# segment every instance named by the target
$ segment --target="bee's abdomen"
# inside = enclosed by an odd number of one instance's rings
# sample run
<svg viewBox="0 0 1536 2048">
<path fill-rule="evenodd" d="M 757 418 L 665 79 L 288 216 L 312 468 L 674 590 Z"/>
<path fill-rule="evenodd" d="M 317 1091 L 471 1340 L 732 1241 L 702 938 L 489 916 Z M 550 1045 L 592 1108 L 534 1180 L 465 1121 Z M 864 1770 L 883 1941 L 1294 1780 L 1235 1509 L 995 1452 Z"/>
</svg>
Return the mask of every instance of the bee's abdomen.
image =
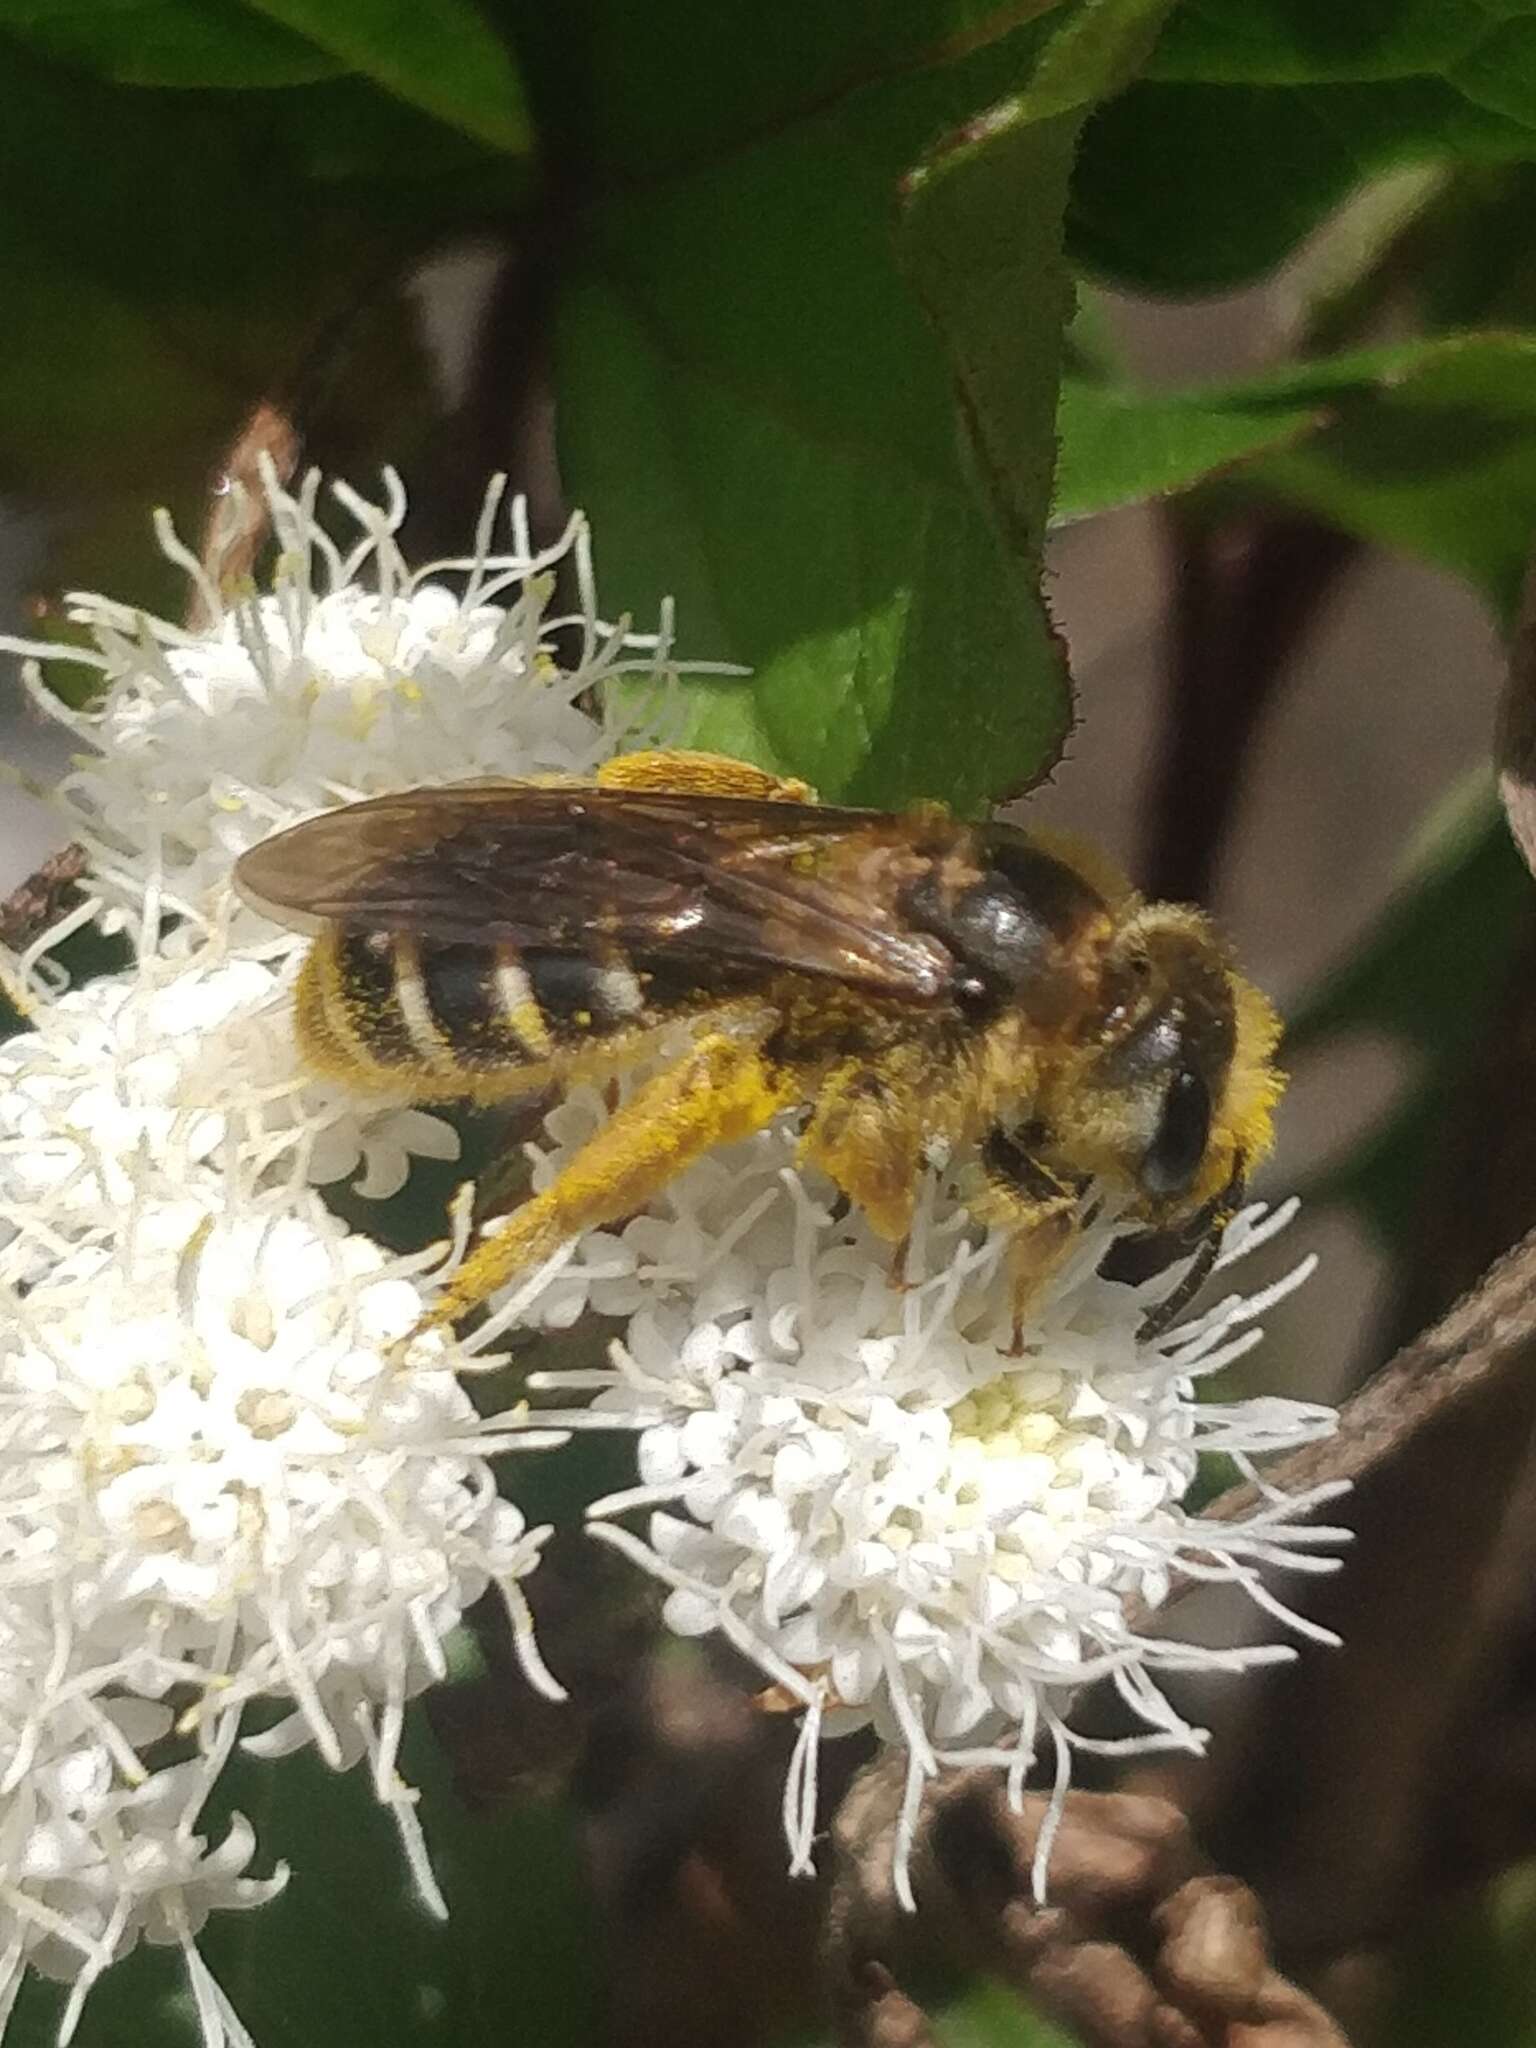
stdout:
<svg viewBox="0 0 1536 2048">
<path fill-rule="evenodd" d="M 337 928 L 317 936 L 302 972 L 296 999 L 302 1049 L 320 1070 L 357 1080 L 395 1083 L 418 1090 L 472 1088 L 480 1077 L 515 1072 L 648 1019 L 640 979 L 625 961 L 473 943 L 435 943 L 404 935 Z"/>
</svg>

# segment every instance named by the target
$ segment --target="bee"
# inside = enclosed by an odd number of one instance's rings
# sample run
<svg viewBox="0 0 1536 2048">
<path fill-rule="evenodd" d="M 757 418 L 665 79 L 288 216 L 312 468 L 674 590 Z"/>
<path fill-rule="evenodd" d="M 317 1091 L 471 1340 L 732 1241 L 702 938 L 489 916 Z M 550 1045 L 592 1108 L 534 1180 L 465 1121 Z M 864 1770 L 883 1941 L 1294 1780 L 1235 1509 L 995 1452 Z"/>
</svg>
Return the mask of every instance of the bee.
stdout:
<svg viewBox="0 0 1536 2048">
<path fill-rule="evenodd" d="M 670 1045 L 670 1054 L 547 1185 L 477 1244 L 433 1309 L 432 1323 L 455 1321 L 581 1233 L 634 1214 L 690 1162 L 794 1109 L 804 1113 L 799 1155 L 859 1206 L 879 1237 L 903 1246 L 926 1164 L 950 1153 L 971 1159 L 962 1195 L 976 1216 L 1011 1230 L 1017 1314 L 1063 1252 L 1091 1188 L 1120 1205 L 1144 1266 L 1212 1241 L 1270 1136 L 1278 1021 L 1197 910 L 1142 899 L 1098 861 L 1007 823 L 967 823 L 933 802 L 893 814 L 814 803 L 806 786 L 712 754 L 649 751 L 606 762 L 591 781 L 475 783 L 410 790 L 349 805 L 281 832 L 243 855 L 235 879 L 246 900 L 287 926 L 314 934 L 295 989 L 297 1035 L 310 1068 L 355 1088 L 482 1103 L 620 1073 Z"/>
</svg>

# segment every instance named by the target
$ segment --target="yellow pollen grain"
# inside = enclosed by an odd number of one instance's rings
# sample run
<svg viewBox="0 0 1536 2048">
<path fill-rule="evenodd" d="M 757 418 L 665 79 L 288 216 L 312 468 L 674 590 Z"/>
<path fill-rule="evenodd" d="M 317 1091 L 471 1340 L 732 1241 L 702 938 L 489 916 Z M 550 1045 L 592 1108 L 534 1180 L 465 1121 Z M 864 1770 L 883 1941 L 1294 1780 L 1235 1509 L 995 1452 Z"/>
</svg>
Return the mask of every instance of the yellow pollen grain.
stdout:
<svg viewBox="0 0 1536 2048">
<path fill-rule="evenodd" d="M 236 1409 L 238 1419 L 257 1439 L 269 1441 L 285 1433 L 297 1419 L 297 1409 L 292 1397 L 282 1390 L 251 1389 L 241 1396 Z"/>
<path fill-rule="evenodd" d="M 1043 1411 L 1035 1411 L 1018 1417 L 1013 1427 L 1013 1435 L 1020 1445 L 1027 1450 L 1040 1451 L 1047 1449 L 1061 1433 L 1061 1426 L 1053 1416 Z"/>
<path fill-rule="evenodd" d="M 190 1533 L 182 1514 L 169 1501 L 147 1501 L 137 1508 L 133 1516 L 133 1525 L 136 1538 L 145 1548 L 153 1550 L 169 1550 L 184 1547 Z"/>
<path fill-rule="evenodd" d="M 83 1460 L 86 1477 L 91 1487 L 104 1487 L 112 1481 L 146 1462 L 144 1454 L 134 1446 L 111 1445 L 92 1447 L 86 1450 Z"/>
<path fill-rule="evenodd" d="M 137 1375 L 126 1380 L 109 1391 L 103 1403 L 104 1409 L 114 1422 L 131 1425 L 146 1421 L 154 1411 L 156 1404 L 154 1391 L 146 1379 Z"/>
<path fill-rule="evenodd" d="M 274 1312 L 268 1299 L 260 1293 L 253 1291 L 235 1299 L 231 1305 L 229 1316 L 231 1330 L 261 1350 L 270 1349 L 276 1340 L 277 1328 Z"/>
<path fill-rule="evenodd" d="M 1004 1375 L 982 1386 L 950 1408 L 951 1440 L 957 1446 L 972 1445 L 984 1460 L 1036 1459 L 1054 1472 L 1062 1457 L 1079 1439 L 1064 1429 L 1058 1415 L 1038 1403 L 1042 1392 L 1059 1392 L 1061 1382 L 1058 1374 L 1031 1371 Z M 1042 1483 L 1048 1483 L 1042 1468 Z"/>
<path fill-rule="evenodd" d="M 1016 1412 L 1015 1404 L 999 1385 L 983 1390 L 978 1400 L 979 1433 L 985 1436 L 1009 1428 Z"/>
<path fill-rule="evenodd" d="M 1010 1584 L 1017 1585 L 1027 1582 L 1037 1576 L 1035 1568 L 1028 1557 L 1018 1553 L 998 1550 L 991 1559 L 991 1571 L 994 1576 Z"/>
</svg>

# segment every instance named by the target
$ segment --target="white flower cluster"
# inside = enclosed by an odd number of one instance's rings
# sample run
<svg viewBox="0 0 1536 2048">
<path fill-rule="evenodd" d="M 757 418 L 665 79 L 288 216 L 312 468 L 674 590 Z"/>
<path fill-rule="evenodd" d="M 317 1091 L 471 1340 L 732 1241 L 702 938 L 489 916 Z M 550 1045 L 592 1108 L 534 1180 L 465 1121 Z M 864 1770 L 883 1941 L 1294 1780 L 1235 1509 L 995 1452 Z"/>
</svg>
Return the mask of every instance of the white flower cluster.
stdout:
<svg viewBox="0 0 1536 2048">
<path fill-rule="evenodd" d="M 1076 1244 L 1015 1343 L 1005 1238 L 974 1228 L 942 1174 L 930 1175 L 897 1288 L 889 1248 L 794 1165 L 794 1131 L 782 1126 L 702 1162 L 672 1183 L 652 1213 L 585 1241 L 516 1313 L 529 1322 L 563 1326 L 587 1308 L 627 1319 L 609 1371 L 536 1375 L 534 1387 L 594 1394 L 590 1406 L 543 1418 L 566 1426 L 637 1429 L 641 1484 L 591 1506 L 593 1530 L 671 1587 L 665 1618 L 682 1635 L 717 1631 L 772 1681 L 763 1704 L 805 1710 L 784 1812 L 794 1867 L 808 1869 L 816 1821 L 815 1766 L 819 1736 L 868 1725 L 906 1749 L 910 1765 L 895 1877 L 909 1905 L 907 1858 L 924 1781 L 943 1764 L 998 1762 L 1019 1788 L 1046 1744 L 1064 1796 L 1073 1750 L 1106 1747 L 1070 1727 L 1072 1695 L 1090 1680 L 1110 1678 L 1141 1731 L 1107 1747 L 1200 1750 L 1204 1739 L 1158 1687 L 1158 1672 L 1233 1671 L 1292 1652 L 1282 1645 L 1212 1650 L 1146 1633 L 1142 1622 L 1178 1577 L 1227 1579 L 1300 1634 L 1332 1639 L 1275 1599 L 1258 1567 L 1330 1571 L 1342 1532 L 1304 1519 L 1334 1488 L 1291 1499 L 1275 1495 L 1247 1522 L 1205 1521 L 1181 1507 L 1201 1451 L 1224 1451 L 1252 1478 L 1251 1457 L 1332 1432 L 1334 1410 L 1279 1398 L 1202 1402 L 1195 1385 L 1261 1341 L 1255 1319 L 1309 1275 L 1312 1259 L 1251 1300 L 1232 1295 L 1156 1334 L 1152 1313 L 1184 1276 L 1184 1264 L 1138 1286 L 1107 1279 L 1097 1270 L 1119 1232 L 1112 1218 L 1085 1216 Z M 595 1090 L 581 1090 L 554 1112 L 538 1178 L 552 1173 L 604 1112 Z M 1228 1266 L 1289 1222 L 1295 1207 L 1247 1210 L 1228 1230 L 1217 1268 Z M 647 1539 L 612 1518 L 651 1509 Z M 1051 1841 L 1046 1830 L 1035 1877 L 1042 1884 Z"/>
<path fill-rule="evenodd" d="M 821 1736 L 870 1724 L 910 1760 L 896 1879 L 901 1889 L 923 1784 L 944 1763 L 996 1761 L 1017 1787 L 1045 1751 L 1063 1795 L 1074 1749 L 1101 1747 L 1070 1724 L 1074 1692 L 1108 1677 L 1139 1725 L 1121 1747 L 1199 1747 L 1160 1674 L 1242 1668 L 1284 1649 L 1210 1650 L 1152 1635 L 1145 1624 L 1176 1577 L 1231 1580 L 1301 1633 L 1321 1633 L 1277 1602 L 1259 1568 L 1328 1569 L 1335 1532 L 1304 1521 L 1319 1499 L 1275 1496 L 1245 1524 L 1205 1521 L 1182 1505 L 1203 1449 L 1249 1458 L 1326 1432 L 1332 1412 L 1284 1400 L 1197 1401 L 1195 1384 L 1257 1340 L 1256 1316 L 1306 1273 L 1162 1329 L 1152 1313 L 1183 1273 L 1131 1287 L 1100 1273 L 1117 1221 L 1086 1208 L 1074 1249 L 1017 1342 L 1003 1240 L 973 1226 L 945 1172 L 931 1172 L 899 1280 L 888 1249 L 796 1164 L 794 1118 L 693 1166 L 627 1224 L 591 1234 L 512 1288 L 471 1341 L 414 1333 L 452 1251 L 391 1258 L 330 1215 L 316 1190 L 347 1179 L 364 1198 L 397 1191 L 417 1158 L 455 1158 L 452 1127 L 405 1100 L 361 1105 L 301 1070 L 289 1010 L 301 941 L 230 900 L 232 862 L 268 833 L 334 804 L 398 787 L 486 775 L 586 775 L 622 743 L 608 682 L 647 677 L 661 700 L 675 671 L 666 612 L 654 637 L 601 623 L 583 525 L 540 554 L 514 504 L 507 552 L 492 549 L 500 496 L 492 489 L 471 556 L 410 572 L 397 545 L 405 499 L 393 477 L 382 508 L 337 489 L 359 537 L 344 547 L 320 523 L 315 478 L 289 494 L 268 475 L 265 496 L 279 561 L 269 590 L 230 590 L 161 523 L 161 543 L 192 579 L 198 628 L 173 627 L 92 595 L 70 600 L 104 688 L 83 713 L 58 707 L 26 642 L 30 687 L 90 748 L 59 794 L 90 863 L 79 906 L 4 970 L 27 1027 L 0 1046 L 0 2031 L 27 1966 L 68 1982 L 64 2038 L 100 1972 L 141 1938 L 181 1944 L 208 2048 L 248 2039 L 195 1947 L 208 1912 L 261 1904 L 285 1877 L 247 1875 L 257 1844 L 238 1818 L 217 1847 L 198 1830 L 208 1792 L 235 1743 L 262 1757 L 310 1742 L 337 1768 L 365 1757 L 427 1903 L 440 1907 L 411 1795 L 395 1769 L 406 1701 L 446 1672 L 445 1638 L 487 1587 L 502 1593 L 529 1680 L 553 1696 L 520 1589 L 544 1539 L 497 1490 L 489 1459 L 591 1427 L 635 1432 L 640 1484 L 590 1507 L 590 1528 L 667 1585 L 666 1622 L 684 1635 L 717 1631 L 766 1674 L 761 1706 L 802 1716 L 784 1807 L 793 1867 L 810 1865 Z M 481 1420 L 458 1377 L 508 1328 L 567 1327 L 590 1315 L 619 1330 L 610 1367 L 532 1379 L 544 1407 Z M 89 920 L 127 934 L 134 965 L 75 990 L 61 988 L 51 949 Z M 549 1114 L 532 1173 L 542 1187 L 607 1114 L 600 1091 L 580 1086 Z M 1227 1233 L 1223 1266 L 1282 1225 L 1290 1211 L 1246 1213 Z M 258 1699 L 282 1716 L 253 1736 L 241 1716 Z M 577 599 L 569 616 L 550 611 L 559 565 Z"/>
<path fill-rule="evenodd" d="M 583 525 L 540 554 L 514 505 L 507 552 L 491 547 L 500 491 L 489 493 L 473 556 L 409 573 L 395 537 L 406 507 L 396 479 L 382 508 L 337 490 L 360 537 L 345 550 L 321 526 L 314 477 L 290 495 L 269 477 L 265 495 L 280 559 L 269 591 L 229 590 L 161 524 L 162 544 L 190 573 L 202 628 L 189 631 L 88 594 L 69 601 L 93 646 L 49 649 L 18 643 L 31 689 L 90 746 L 58 794 L 90 861 L 80 904 L 4 970 L 27 1027 L 0 1045 L 0 2031 L 28 1965 L 70 1982 L 65 2038 L 99 1973 L 141 1938 L 181 1943 L 209 2046 L 247 2038 L 194 1948 L 209 1910 L 260 1904 L 284 1878 L 245 1876 L 256 1843 L 243 1821 L 212 1849 L 197 1830 L 200 1809 L 233 1744 L 265 1757 L 309 1741 L 337 1768 L 367 1757 L 377 1794 L 397 1818 L 421 1896 L 440 1909 L 411 1796 L 395 1769 L 406 1700 L 445 1672 L 444 1639 L 489 1586 L 504 1596 L 529 1679 L 554 1697 L 519 1588 L 544 1539 L 496 1489 L 490 1458 L 563 1440 L 548 1430 L 482 1425 L 456 1374 L 468 1361 L 449 1339 L 412 1333 L 442 1254 L 392 1259 L 327 1213 L 316 1188 L 349 1177 L 365 1198 L 396 1192 L 415 1157 L 457 1157 L 451 1125 L 405 1102 L 359 1105 L 300 1071 L 288 992 L 303 945 L 230 900 L 232 860 L 267 833 L 342 800 L 438 778 L 587 772 L 618 744 L 592 692 L 620 672 L 667 683 L 669 642 L 600 623 Z M 62 990 L 51 949 L 90 920 L 128 935 L 132 967 Z M 39 657 L 85 661 L 105 684 L 86 712 L 67 712 L 42 684 Z M 242 1710 L 257 1699 L 289 1708 L 259 1734 L 242 1733 Z M 568 567 L 579 609 L 553 614 L 554 568 Z"/>
<path fill-rule="evenodd" d="M 96 643 L 67 656 L 100 671 L 105 687 L 85 711 L 70 712 L 42 682 L 36 658 L 24 673 L 49 715 L 64 720 L 93 751 L 54 792 L 91 855 L 96 904 L 141 927 L 148 911 L 171 909 L 199 926 L 223 913 L 228 877 L 237 855 L 274 831 L 325 808 L 384 790 L 491 775 L 584 774 L 617 747 L 621 733 L 601 688 L 617 675 L 664 681 L 670 673 L 670 616 L 664 606 L 659 634 L 644 637 L 599 621 L 588 534 L 579 519 L 555 547 L 533 549 L 521 500 L 510 505 L 511 551 L 492 552 L 502 486 L 488 491 L 472 555 L 409 569 L 396 538 L 407 508 L 400 480 L 387 472 L 388 502 L 376 507 L 339 482 L 332 491 L 360 532 L 351 548 L 341 549 L 318 520 L 316 474 L 293 494 L 268 486 L 273 538 L 280 551 L 271 593 L 232 601 L 211 569 L 180 544 L 163 513 L 156 522 L 164 552 L 187 571 L 204 625 L 193 632 L 91 593 L 72 594 L 67 613 Z M 579 605 L 572 614 L 552 612 L 556 567 L 568 561 Z M 6 640 L 15 651 L 57 660 L 66 650 Z"/>
</svg>

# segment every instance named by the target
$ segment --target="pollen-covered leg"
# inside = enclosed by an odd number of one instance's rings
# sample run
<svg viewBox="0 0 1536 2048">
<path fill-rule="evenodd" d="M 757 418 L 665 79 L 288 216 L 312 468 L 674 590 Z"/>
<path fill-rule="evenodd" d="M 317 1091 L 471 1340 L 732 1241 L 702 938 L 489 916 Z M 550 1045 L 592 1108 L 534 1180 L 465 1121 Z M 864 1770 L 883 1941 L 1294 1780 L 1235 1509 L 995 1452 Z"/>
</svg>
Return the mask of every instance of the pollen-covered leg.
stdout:
<svg viewBox="0 0 1536 2048">
<path fill-rule="evenodd" d="M 638 1211 L 666 1182 L 714 1146 L 749 1136 L 802 1096 L 804 1086 L 793 1071 L 769 1064 L 752 1038 L 717 1030 L 701 1038 L 681 1059 L 651 1080 L 577 1153 L 551 1185 L 521 1205 L 501 1230 L 479 1243 L 426 1319 L 426 1328 L 452 1322 L 479 1306 L 521 1272 L 538 1266 L 575 1237 Z"/>
<path fill-rule="evenodd" d="M 932 1062 L 920 1048 L 904 1047 L 877 1060 L 851 1060 L 833 1071 L 818 1090 L 814 1112 L 800 1145 L 800 1159 L 826 1173 L 861 1209 L 878 1235 L 901 1247 L 910 1231 L 929 1140 L 948 1135 L 950 1122 Z M 899 1281 L 906 1262 L 902 1255 L 896 1271 Z"/>
<path fill-rule="evenodd" d="M 611 758 L 597 767 L 595 780 L 601 788 L 675 792 L 803 803 L 816 800 L 810 786 L 795 778 L 779 778 L 751 764 L 709 752 L 681 750 L 646 750 Z"/>
</svg>

